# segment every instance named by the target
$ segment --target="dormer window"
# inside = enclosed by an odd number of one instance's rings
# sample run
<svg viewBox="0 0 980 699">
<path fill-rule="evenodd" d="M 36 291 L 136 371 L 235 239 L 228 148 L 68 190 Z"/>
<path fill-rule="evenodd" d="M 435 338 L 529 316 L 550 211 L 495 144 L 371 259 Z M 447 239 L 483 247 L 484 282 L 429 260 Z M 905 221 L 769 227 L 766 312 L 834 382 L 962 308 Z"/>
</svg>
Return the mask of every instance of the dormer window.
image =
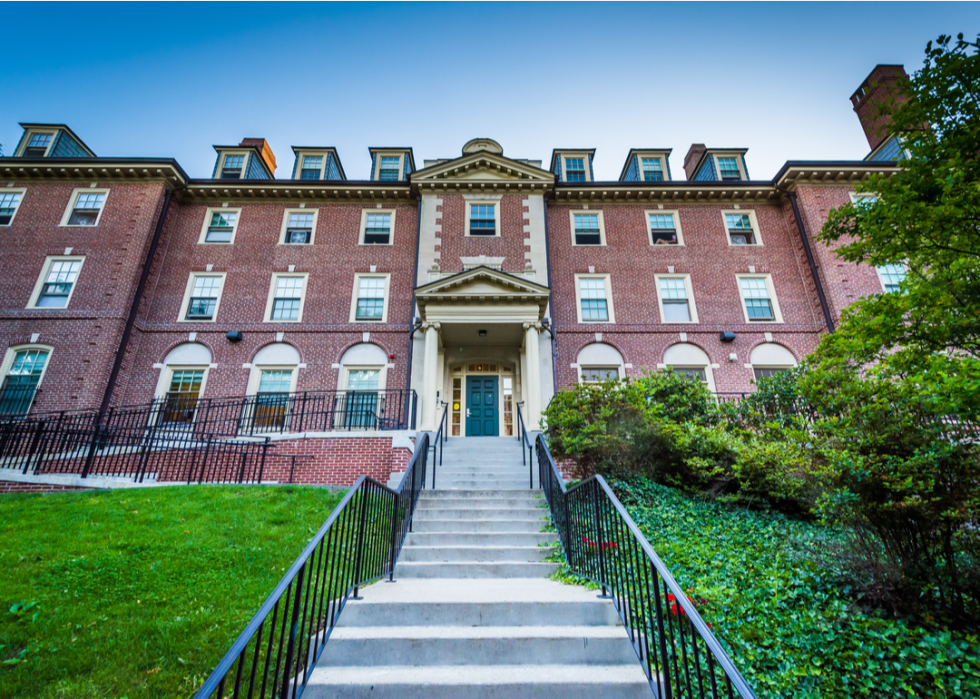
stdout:
<svg viewBox="0 0 980 699">
<path fill-rule="evenodd" d="M 642 163 L 643 181 L 663 181 L 664 179 L 662 165 L 659 158 L 642 158 Z"/>
<path fill-rule="evenodd" d="M 323 158 L 322 156 L 304 156 L 301 174 L 301 180 L 319 180 L 321 175 Z"/>
<path fill-rule="evenodd" d="M 741 179 L 737 158 L 731 157 L 719 157 L 717 160 L 721 180 L 733 180 L 737 181 Z"/>
<path fill-rule="evenodd" d="M 565 167 L 566 181 L 571 182 L 582 182 L 586 181 L 585 166 L 585 158 L 565 158 Z"/>
<path fill-rule="evenodd" d="M 397 181 L 401 178 L 399 176 L 400 166 L 400 157 L 396 156 L 382 156 L 379 171 L 379 181 Z"/>
<path fill-rule="evenodd" d="M 220 179 L 241 179 L 245 161 L 245 155 L 225 155 L 223 164 L 220 175 Z"/>
<path fill-rule="evenodd" d="M 33 133 L 28 144 L 24 151 L 23 155 L 27 157 L 42 157 L 46 155 L 53 139 L 54 134 L 48 133 Z"/>
</svg>

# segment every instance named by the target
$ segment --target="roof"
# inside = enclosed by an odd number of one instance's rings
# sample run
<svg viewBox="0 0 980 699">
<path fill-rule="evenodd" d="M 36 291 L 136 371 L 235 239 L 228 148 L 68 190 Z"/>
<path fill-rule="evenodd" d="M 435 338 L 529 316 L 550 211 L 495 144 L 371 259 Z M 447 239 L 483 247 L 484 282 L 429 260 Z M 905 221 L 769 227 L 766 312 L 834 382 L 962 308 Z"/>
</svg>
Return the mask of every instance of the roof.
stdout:
<svg viewBox="0 0 980 699">
<path fill-rule="evenodd" d="M 58 129 L 66 131 L 79 145 L 93 157 L 97 157 L 95 153 L 85 143 L 71 128 L 64 124 L 34 123 L 29 123 L 23 122 L 19 124 L 26 131 L 30 129 L 40 128 L 45 129 Z"/>
</svg>

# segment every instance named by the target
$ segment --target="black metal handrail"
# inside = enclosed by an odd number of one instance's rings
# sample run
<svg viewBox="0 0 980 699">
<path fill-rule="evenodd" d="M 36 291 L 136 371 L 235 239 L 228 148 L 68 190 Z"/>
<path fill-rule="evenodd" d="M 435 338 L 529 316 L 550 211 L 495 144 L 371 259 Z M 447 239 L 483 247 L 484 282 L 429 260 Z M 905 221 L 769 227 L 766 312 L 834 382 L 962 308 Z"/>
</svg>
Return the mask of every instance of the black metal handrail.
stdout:
<svg viewBox="0 0 980 699">
<path fill-rule="evenodd" d="M 435 437 L 432 441 L 433 459 L 432 468 L 432 488 L 435 489 L 437 465 L 441 467 L 443 456 L 444 446 L 448 436 L 448 403 L 443 402 L 443 412 L 440 421 L 440 425 Z"/>
<path fill-rule="evenodd" d="M 523 420 L 521 408 L 524 402 L 517 402 L 518 431 L 518 441 L 523 440 L 522 449 L 522 464 L 529 466 L 529 488 L 533 490 L 533 448 L 531 443 L 527 436 L 527 430 Z"/>
<path fill-rule="evenodd" d="M 421 434 L 407 470 L 396 491 L 362 475 L 333 511 L 195 695 L 195 699 L 212 697 L 236 699 L 295 698 L 301 695 L 347 602 L 358 597 L 358 587 L 387 576 L 393 581 L 394 567 L 411 524 L 420 493 L 424 487 L 429 450 L 429 436 Z"/>
<path fill-rule="evenodd" d="M 753 699 L 755 695 L 698 613 L 694 605 L 671 575 L 602 476 L 594 476 L 567 489 L 543 437 L 539 435 L 536 441 L 540 479 L 567 563 L 572 572 L 602 586 L 602 595 L 612 598 L 655 695 L 664 699 L 733 696 L 733 691 L 742 697 Z"/>
</svg>

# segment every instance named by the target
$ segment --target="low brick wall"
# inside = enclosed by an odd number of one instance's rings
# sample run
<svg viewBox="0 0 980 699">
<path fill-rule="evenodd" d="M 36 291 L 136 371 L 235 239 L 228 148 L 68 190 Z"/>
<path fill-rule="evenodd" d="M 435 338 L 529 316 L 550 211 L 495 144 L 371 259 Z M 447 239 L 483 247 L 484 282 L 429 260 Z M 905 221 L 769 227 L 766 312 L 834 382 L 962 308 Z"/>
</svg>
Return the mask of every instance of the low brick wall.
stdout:
<svg viewBox="0 0 980 699">
<path fill-rule="evenodd" d="M 384 484 L 392 472 L 404 472 L 411 457 L 411 450 L 401 447 L 393 447 L 392 437 L 319 438 L 275 441 L 271 444 L 263 473 L 263 481 L 269 481 L 350 486 L 360 475 L 366 475 Z M 309 459 L 296 459 L 294 468 L 289 454 L 308 455 L 314 457 Z"/>
<path fill-rule="evenodd" d="M 11 493 L 35 493 L 58 492 L 90 490 L 82 487 L 38 483 L 20 482 L 8 481 L 0 481 L 0 494 Z"/>
</svg>

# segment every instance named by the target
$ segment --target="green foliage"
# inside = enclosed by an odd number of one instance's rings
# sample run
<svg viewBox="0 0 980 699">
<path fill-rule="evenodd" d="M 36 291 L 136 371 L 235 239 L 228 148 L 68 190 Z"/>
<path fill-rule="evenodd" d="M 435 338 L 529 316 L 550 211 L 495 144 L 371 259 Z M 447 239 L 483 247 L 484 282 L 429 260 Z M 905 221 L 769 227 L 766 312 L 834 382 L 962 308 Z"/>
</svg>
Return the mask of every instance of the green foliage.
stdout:
<svg viewBox="0 0 980 699">
<path fill-rule="evenodd" d="M 0 697 L 189 697 L 202 683 L 316 530 L 320 527 L 344 493 L 317 488 L 293 487 L 180 486 L 131 490 L 97 491 L 42 495 L 6 495 L 0 498 L 0 663 Z"/>
<path fill-rule="evenodd" d="M 789 519 L 779 514 L 731 508 L 717 502 L 705 501 L 653 483 L 643 477 L 611 483 L 642 531 L 689 596 L 699 599 L 698 609 L 759 697 L 870 697 L 893 696 L 957 697 L 980 696 L 980 636 L 913 626 L 901 620 L 857 608 L 834 559 L 820 554 L 847 545 L 847 529 Z"/>
</svg>

